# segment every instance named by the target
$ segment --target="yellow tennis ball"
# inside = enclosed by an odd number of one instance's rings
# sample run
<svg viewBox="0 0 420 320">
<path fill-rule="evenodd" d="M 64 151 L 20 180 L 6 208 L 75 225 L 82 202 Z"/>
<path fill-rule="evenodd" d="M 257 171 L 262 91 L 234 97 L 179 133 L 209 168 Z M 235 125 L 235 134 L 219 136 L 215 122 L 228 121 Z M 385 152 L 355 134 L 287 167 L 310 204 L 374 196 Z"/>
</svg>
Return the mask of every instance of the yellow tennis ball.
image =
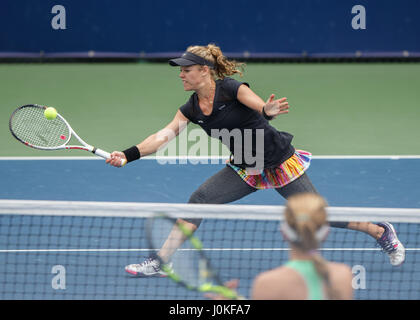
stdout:
<svg viewBox="0 0 420 320">
<path fill-rule="evenodd" d="M 56 109 L 52 107 L 47 107 L 49 108 L 46 108 L 44 112 L 44 117 L 45 115 L 46 119 L 51 120 L 55 119 L 57 115 L 57 113 Z"/>
</svg>

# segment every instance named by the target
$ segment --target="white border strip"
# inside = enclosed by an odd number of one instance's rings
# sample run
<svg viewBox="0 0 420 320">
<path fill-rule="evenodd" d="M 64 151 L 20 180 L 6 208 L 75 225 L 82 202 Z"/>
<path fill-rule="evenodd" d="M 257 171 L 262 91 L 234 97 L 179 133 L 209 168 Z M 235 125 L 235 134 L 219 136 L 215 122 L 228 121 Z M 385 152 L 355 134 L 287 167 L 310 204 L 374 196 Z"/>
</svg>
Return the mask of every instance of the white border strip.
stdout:
<svg viewBox="0 0 420 320">
<path fill-rule="evenodd" d="M 237 219 L 239 215 L 241 218 L 253 220 L 266 220 L 281 221 L 283 217 L 284 206 L 244 205 L 220 204 L 190 204 L 168 203 L 101 202 L 85 201 L 57 201 L 35 200 L 0 200 L 0 214 L 35 215 L 68 216 L 114 217 L 148 218 L 163 212 L 174 217 L 187 218 L 226 219 Z M 328 207 L 329 221 L 384 221 L 393 222 L 420 223 L 420 208 L 381 208 L 359 207 Z"/>
<path fill-rule="evenodd" d="M 311 157 L 314 159 L 389 159 L 393 160 L 404 159 L 420 159 L 420 155 L 319 155 L 317 156 L 315 155 Z M 25 157 L 27 156 L 18 157 L 20 156 L 2 156 L 0 160 L 41 160 L 103 160 L 102 158 L 93 156 L 73 156 L 75 157 L 67 156 L 41 156 L 37 157 L 33 156 Z M 141 159 L 144 160 L 188 160 L 196 161 L 199 160 L 225 160 L 230 159 L 228 155 L 225 156 L 147 156 Z"/>
</svg>

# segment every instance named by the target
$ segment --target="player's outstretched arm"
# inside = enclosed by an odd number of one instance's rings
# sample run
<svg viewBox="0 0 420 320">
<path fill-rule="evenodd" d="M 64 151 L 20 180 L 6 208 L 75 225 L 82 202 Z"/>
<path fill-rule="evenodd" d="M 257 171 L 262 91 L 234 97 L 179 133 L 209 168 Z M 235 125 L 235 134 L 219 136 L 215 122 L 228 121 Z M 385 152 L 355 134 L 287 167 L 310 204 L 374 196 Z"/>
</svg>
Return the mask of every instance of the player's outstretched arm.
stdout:
<svg viewBox="0 0 420 320">
<path fill-rule="evenodd" d="M 181 131 L 185 129 L 189 121 L 182 113 L 178 110 L 173 120 L 166 126 L 162 129 L 148 137 L 140 143 L 129 149 L 137 148 L 140 156 L 143 157 L 154 153 L 178 135 Z M 125 159 L 129 162 L 126 156 L 125 152 L 115 151 L 111 153 L 111 158 L 105 161 L 113 166 L 120 167 L 121 160 Z"/>
</svg>

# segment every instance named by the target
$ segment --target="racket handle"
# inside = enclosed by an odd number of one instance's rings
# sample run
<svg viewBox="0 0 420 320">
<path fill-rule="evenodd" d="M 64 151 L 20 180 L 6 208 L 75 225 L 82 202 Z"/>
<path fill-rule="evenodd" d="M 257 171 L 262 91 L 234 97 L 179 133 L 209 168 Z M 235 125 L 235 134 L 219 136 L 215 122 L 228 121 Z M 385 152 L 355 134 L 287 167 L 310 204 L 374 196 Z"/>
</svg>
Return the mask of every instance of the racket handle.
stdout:
<svg viewBox="0 0 420 320">
<path fill-rule="evenodd" d="M 93 153 L 105 159 L 109 159 L 111 156 L 110 157 L 110 153 L 107 152 L 98 148 L 94 148 L 93 151 Z"/>
<path fill-rule="evenodd" d="M 109 159 L 111 157 L 110 153 L 107 152 L 98 148 L 95 148 L 93 151 L 93 153 L 105 159 Z M 127 162 L 127 160 L 126 159 L 122 159 L 121 162 L 120 167 L 124 166 Z"/>
</svg>

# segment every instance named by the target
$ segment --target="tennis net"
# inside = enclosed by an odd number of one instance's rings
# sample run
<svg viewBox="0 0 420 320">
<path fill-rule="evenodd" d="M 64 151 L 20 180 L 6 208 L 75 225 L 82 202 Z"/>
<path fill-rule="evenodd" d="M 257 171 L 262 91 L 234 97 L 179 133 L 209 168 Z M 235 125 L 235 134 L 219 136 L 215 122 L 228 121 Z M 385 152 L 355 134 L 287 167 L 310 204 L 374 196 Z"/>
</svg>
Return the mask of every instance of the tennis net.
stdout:
<svg viewBox="0 0 420 320">
<path fill-rule="evenodd" d="M 287 261 L 289 249 L 278 229 L 279 223 L 283 218 L 283 206 L 219 205 L 202 205 L 151 203 L 0 200 L 0 299 L 132 299 L 152 300 L 205 299 L 202 295 L 179 286 L 167 278 L 134 278 L 124 271 L 125 265 L 142 262 L 153 252 L 148 248 L 145 233 L 145 223 L 147 218 L 163 212 L 175 217 L 204 219 L 195 235 L 202 240 L 206 254 L 223 280 L 240 279 L 239 294 L 249 297 L 253 278 L 260 272 L 276 267 Z M 420 299 L 420 209 L 347 208 L 328 207 L 329 221 L 387 221 L 393 224 L 400 239 L 406 248 L 406 262 L 400 267 L 391 266 L 388 256 L 377 247 L 373 238 L 363 233 L 345 229 L 332 228 L 320 252 L 326 259 L 348 264 L 353 270 L 353 286 L 356 299 Z"/>
</svg>

